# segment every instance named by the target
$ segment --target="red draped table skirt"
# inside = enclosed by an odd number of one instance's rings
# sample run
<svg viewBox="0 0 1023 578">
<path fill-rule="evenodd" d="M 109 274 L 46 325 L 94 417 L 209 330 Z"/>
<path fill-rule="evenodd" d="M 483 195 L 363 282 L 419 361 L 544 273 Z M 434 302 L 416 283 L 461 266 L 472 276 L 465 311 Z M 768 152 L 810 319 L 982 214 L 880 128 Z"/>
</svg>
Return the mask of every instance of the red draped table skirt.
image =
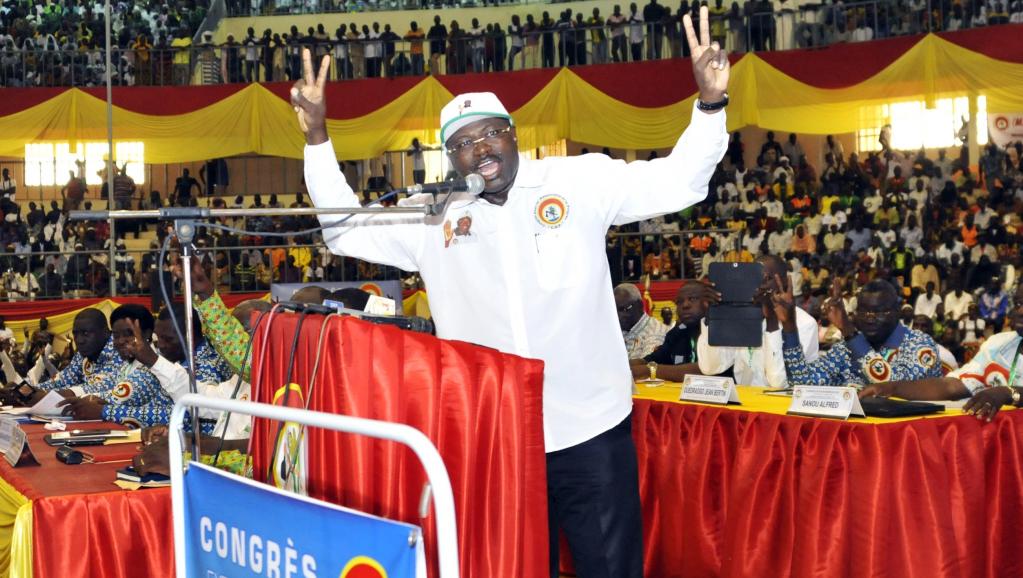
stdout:
<svg viewBox="0 0 1023 578">
<path fill-rule="evenodd" d="M 1023 524 L 1023 411 L 1004 411 L 990 425 L 948 409 L 948 417 L 877 424 L 859 420 L 846 422 L 636 398 L 632 421 L 637 446 L 643 513 L 646 575 L 650 577 L 819 577 L 966 578 L 1023 576 L 1023 550 L 1018 533 Z M 745 407 L 752 393 L 742 392 Z"/>
</svg>

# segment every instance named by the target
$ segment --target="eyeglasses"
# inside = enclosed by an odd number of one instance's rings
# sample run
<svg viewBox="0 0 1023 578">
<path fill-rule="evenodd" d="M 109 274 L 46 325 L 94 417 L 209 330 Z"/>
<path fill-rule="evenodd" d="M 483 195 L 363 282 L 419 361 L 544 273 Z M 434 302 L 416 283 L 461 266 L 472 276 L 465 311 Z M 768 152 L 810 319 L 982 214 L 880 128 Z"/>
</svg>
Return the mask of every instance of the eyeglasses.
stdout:
<svg viewBox="0 0 1023 578">
<path fill-rule="evenodd" d="M 873 311 L 863 311 L 857 310 L 855 313 L 856 317 L 866 321 L 874 321 L 886 318 L 892 314 L 894 310 Z"/>
<path fill-rule="evenodd" d="M 619 313 L 624 313 L 629 311 L 636 306 L 636 303 L 631 303 L 631 304 L 623 306 L 617 306 L 616 308 Z"/>
<path fill-rule="evenodd" d="M 465 152 L 476 145 L 483 142 L 494 142 L 503 135 L 509 133 L 512 129 L 512 125 L 501 129 L 492 129 L 486 132 L 483 136 L 473 139 L 467 138 L 457 141 L 447 148 L 448 154 L 457 154 Z"/>
</svg>

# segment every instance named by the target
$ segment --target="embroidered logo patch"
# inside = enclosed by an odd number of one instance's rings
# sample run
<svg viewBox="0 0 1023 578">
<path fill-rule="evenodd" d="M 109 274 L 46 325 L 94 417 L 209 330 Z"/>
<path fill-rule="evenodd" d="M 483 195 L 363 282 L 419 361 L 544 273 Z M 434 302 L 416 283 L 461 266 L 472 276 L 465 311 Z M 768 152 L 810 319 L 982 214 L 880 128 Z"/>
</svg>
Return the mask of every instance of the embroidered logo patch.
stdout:
<svg viewBox="0 0 1023 578">
<path fill-rule="evenodd" d="M 548 195 L 539 199 L 535 208 L 535 217 L 540 224 L 550 228 L 557 228 L 563 223 L 567 216 L 569 208 L 566 200 L 559 195 Z"/>
<path fill-rule="evenodd" d="M 866 361 L 866 368 L 868 376 L 872 382 L 881 382 L 888 381 L 890 374 L 890 367 L 886 361 L 880 357 L 875 357 Z"/>
<path fill-rule="evenodd" d="M 118 400 L 124 400 L 130 397 L 134 388 L 130 382 L 125 381 L 117 384 L 111 391 L 111 395 Z"/>
<path fill-rule="evenodd" d="M 937 363 L 938 357 L 935 351 L 930 348 L 924 348 L 918 351 L 918 360 L 920 364 L 927 368 L 932 368 Z"/>
</svg>

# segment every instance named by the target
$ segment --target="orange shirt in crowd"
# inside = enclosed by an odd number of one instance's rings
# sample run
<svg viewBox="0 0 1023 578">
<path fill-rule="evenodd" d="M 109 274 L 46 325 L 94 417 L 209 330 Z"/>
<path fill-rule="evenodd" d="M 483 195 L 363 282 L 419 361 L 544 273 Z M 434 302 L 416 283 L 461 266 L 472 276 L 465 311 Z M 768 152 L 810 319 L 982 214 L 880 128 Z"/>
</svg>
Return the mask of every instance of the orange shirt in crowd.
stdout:
<svg viewBox="0 0 1023 578">
<path fill-rule="evenodd" d="M 960 230 L 964 246 L 968 248 L 974 247 L 978 241 L 978 230 L 976 225 L 970 228 L 963 225 Z"/>
<path fill-rule="evenodd" d="M 713 241 L 713 239 L 708 235 L 699 235 L 692 238 L 689 245 L 692 250 L 702 253 L 708 250 Z"/>
</svg>

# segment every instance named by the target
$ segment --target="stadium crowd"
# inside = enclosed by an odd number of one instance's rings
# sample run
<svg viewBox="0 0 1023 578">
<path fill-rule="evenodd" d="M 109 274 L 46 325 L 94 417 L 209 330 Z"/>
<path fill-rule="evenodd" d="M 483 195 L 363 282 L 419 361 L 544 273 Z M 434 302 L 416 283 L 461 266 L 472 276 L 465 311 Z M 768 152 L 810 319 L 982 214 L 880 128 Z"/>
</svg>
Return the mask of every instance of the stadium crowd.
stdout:
<svg viewBox="0 0 1023 578">
<path fill-rule="evenodd" d="M 121 85 L 206 84 L 298 80 L 301 50 L 306 46 L 318 54 L 333 54 L 338 79 L 427 74 L 450 74 L 688 57 L 688 48 L 682 40 L 681 17 L 688 13 L 698 21 L 700 3 L 682 0 L 676 8 L 654 1 L 616 5 L 611 13 L 545 9 L 512 16 L 510 22 L 459 21 L 434 14 L 432 24 L 412 22 L 406 30 L 393 30 L 391 25 L 343 23 L 331 31 L 322 23 L 302 31 L 295 24 L 284 30 L 249 28 L 242 39 L 229 35 L 222 44 L 214 44 L 211 32 L 198 33 L 207 11 L 207 3 L 191 0 L 172 3 L 116 2 L 112 22 L 114 83 Z M 1023 21 L 1023 1 L 976 0 L 923 3 L 888 0 L 818 5 L 816 17 L 786 28 L 786 40 L 778 39 L 783 6 L 764 0 L 728 3 L 713 0 L 709 7 L 711 37 L 735 52 L 772 50 L 790 46 L 808 47 L 869 40 L 932 31 L 946 31 Z M 0 7 L 0 86 L 95 86 L 104 82 L 104 30 L 101 4 L 77 0 L 44 4 L 5 0 Z M 229 10 L 242 15 L 307 13 L 325 11 L 357 12 L 378 7 L 361 0 L 335 3 L 278 1 L 274 2 L 231 3 Z"/>
</svg>

